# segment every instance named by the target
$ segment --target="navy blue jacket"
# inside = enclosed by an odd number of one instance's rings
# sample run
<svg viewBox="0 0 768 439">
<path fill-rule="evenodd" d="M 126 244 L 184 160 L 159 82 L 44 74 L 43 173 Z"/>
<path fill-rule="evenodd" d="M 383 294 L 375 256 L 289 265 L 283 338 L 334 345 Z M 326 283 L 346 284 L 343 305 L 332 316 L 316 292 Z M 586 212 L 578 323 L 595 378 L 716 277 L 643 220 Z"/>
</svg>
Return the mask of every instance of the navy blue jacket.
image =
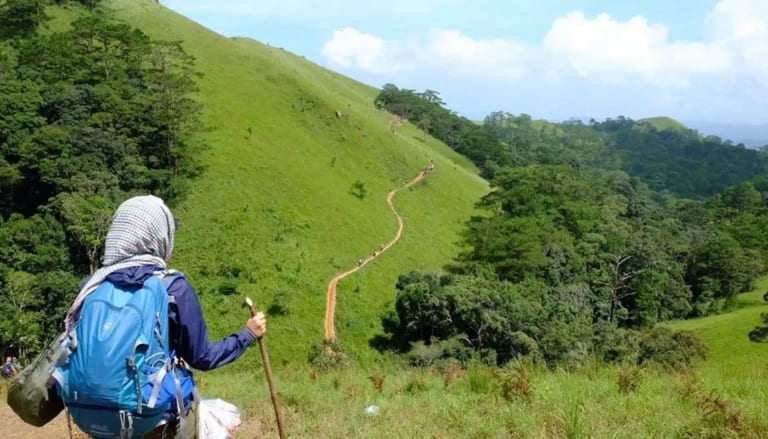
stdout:
<svg viewBox="0 0 768 439">
<path fill-rule="evenodd" d="M 199 299 L 189 282 L 182 276 L 172 281 L 168 288 L 168 293 L 174 299 L 169 305 L 169 326 L 170 348 L 190 366 L 198 370 L 205 371 L 215 369 L 238 359 L 255 340 L 250 331 L 245 328 L 221 340 L 212 343 L 209 339 L 207 329 Z M 141 266 L 123 269 L 110 274 L 105 280 L 125 288 L 139 288 L 143 285 L 144 281 L 160 269 L 154 266 Z"/>
</svg>

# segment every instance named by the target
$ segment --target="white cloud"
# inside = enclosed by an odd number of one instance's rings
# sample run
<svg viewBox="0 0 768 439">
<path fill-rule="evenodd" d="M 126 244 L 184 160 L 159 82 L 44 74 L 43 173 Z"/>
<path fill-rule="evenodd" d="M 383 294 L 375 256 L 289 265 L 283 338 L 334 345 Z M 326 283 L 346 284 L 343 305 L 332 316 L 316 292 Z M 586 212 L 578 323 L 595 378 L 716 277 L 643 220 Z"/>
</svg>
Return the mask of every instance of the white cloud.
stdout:
<svg viewBox="0 0 768 439">
<path fill-rule="evenodd" d="M 332 63 L 345 68 L 354 67 L 370 73 L 383 73 L 429 69 L 448 71 L 457 74 L 475 74 L 482 71 L 485 76 L 512 78 L 519 78 L 525 75 L 525 64 L 522 60 L 528 49 L 509 40 L 502 39 L 476 40 L 456 30 L 437 30 L 429 32 L 423 36 L 409 36 L 402 40 L 388 40 L 348 27 L 334 32 L 332 38 L 323 45 L 322 53 L 325 58 Z"/>
<path fill-rule="evenodd" d="M 710 74 L 727 71 L 731 62 L 729 54 L 718 46 L 697 42 L 668 42 L 668 29 L 662 25 L 650 25 L 644 17 L 638 16 L 623 22 L 614 20 L 606 14 L 602 14 L 593 19 L 586 18 L 581 12 L 574 12 L 555 21 L 544 39 L 543 48 L 551 53 L 555 58 L 562 59 L 582 77 L 596 77 L 607 82 L 620 82 L 626 78 L 642 80 L 659 85 L 687 86 L 691 74 Z"/>
<path fill-rule="evenodd" d="M 711 31 L 711 38 L 728 51 L 733 54 L 736 63 L 735 70 L 747 75 L 763 85 L 768 86 L 768 3 L 764 0 L 721 0 L 714 8 L 706 19 Z"/>
<path fill-rule="evenodd" d="M 500 39 L 476 40 L 456 30 L 440 30 L 431 32 L 427 43 L 422 50 L 424 57 L 431 57 L 434 63 L 442 67 L 455 69 L 465 74 L 470 73 L 483 72 L 487 75 L 512 79 L 521 77 L 526 74 L 524 59 L 527 53 L 527 48 L 510 40 Z"/>
<path fill-rule="evenodd" d="M 347 68 L 353 65 L 364 70 L 376 73 L 399 70 L 392 64 L 387 65 L 387 44 L 383 39 L 357 30 L 350 27 L 335 31 L 331 40 L 325 43 L 322 49 L 322 54 L 331 62 Z"/>
<path fill-rule="evenodd" d="M 454 76 L 516 80 L 526 78 L 560 80 L 575 76 L 610 84 L 640 82 L 659 87 L 686 88 L 694 82 L 745 75 L 751 80 L 768 86 L 768 0 L 721 0 L 710 12 L 706 21 L 707 37 L 697 41 L 670 41 L 668 28 L 661 24 L 649 23 L 645 17 L 637 16 L 625 21 L 615 20 L 605 13 L 591 18 L 577 11 L 556 19 L 540 44 L 526 45 L 507 38 L 478 39 L 453 29 L 434 30 L 420 35 L 410 35 L 398 40 L 388 40 L 350 28 L 339 29 L 323 47 L 323 54 L 331 64 L 372 73 L 386 73 L 400 71 L 434 71 Z"/>
</svg>

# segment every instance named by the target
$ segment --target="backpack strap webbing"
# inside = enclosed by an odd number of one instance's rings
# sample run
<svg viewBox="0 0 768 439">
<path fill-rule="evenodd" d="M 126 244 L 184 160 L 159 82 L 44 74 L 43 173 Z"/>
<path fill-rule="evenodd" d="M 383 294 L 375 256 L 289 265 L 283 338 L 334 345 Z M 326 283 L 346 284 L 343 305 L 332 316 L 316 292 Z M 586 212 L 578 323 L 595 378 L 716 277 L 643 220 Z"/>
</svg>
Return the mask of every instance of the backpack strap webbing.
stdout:
<svg viewBox="0 0 768 439">
<path fill-rule="evenodd" d="M 182 389 L 180 380 L 178 376 L 178 370 L 174 362 L 173 366 L 173 375 L 175 383 L 176 389 L 176 396 L 177 408 L 179 419 L 179 427 L 182 439 L 187 439 L 186 424 L 186 418 L 185 407 L 182 393 Z"/>
</svg>

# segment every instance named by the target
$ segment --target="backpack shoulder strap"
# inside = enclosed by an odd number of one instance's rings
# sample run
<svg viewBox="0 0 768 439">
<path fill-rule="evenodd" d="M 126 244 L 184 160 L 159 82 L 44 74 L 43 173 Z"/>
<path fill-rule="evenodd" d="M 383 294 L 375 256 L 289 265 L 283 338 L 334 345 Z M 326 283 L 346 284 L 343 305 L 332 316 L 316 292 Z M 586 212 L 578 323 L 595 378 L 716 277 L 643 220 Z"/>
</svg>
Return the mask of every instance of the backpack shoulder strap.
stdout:
<svg viewBox="0 0 768 439">
<path fill-rule="evenodd" d="M 175 281 L 181 278 L 185 278 L 184 274 L 177 270 L 172 269 L 170 270 L 165 270 L 154 273 L 162 282 L 166 289 Z M 170 303 L 175 303 L 175 298 L 169 294 L 168 298 Z"/>
</svg>

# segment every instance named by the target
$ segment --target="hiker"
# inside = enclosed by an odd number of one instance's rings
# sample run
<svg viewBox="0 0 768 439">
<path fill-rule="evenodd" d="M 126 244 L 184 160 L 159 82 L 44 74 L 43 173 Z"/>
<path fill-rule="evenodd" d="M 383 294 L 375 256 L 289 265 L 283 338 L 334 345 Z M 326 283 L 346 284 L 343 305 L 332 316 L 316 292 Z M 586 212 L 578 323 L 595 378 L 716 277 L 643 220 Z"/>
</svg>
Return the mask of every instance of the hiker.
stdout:
<svg viewBox="0 0 768 439">
<path fill-rule="evenodd" d="M 219 341 L 211 342 L 198 296 L 183 274 L 166 268 L 172 253 L 177 224 L 170 211 L 161 199 L 153 196 L 138 196 L 121 203 L 114 216 L 106 239 L 103 266 L 83 282 L 79 293 L 67 315 L 65 326 L 70 331 L 89 319 L 98 319 L 96 315 L 88 315 L 89 311 L 105 313 L 104 309 L 88 301 L 88 295 L 98 296 L 104 287 L 112 294 L 125 291 L 138 293 L 159 283 L 156 279 L 161 278 L 167 292 L 167 326 L 163 325 L 156 312 L 155 332 L 164 327 L 167 333 L 169 347 L 165 349 L 167 361 L 143 382 L 145 386 L 157 377 L 156 386 L 169 391 L 171 400 L 166 407 L 183 405 L 180 414 L 172 410 L 160 414 L 161 421 L 144 427 L 144 432 L 152 431 L 142 437 L 163 439 L 173 437 L 196 438 L 194 382 L 185 364 L 201 371 L 216 369 L 234 361 L 243 355 L 247 348 L 266 333 L 266 321 L 263 313 L 258 313 L 246 322 L 242 329 Z M 100 335 L 98 340 L 78 339 L 76 348 L 70 358 L 70 363 L 85 355 L 83 362 L 93 361 L 88 358 L 88 352 L 116 351 L 120 346 L 101 346 L 110 339 L 102 340 Z M 121 435 L 128 437 L 141 430 L 137 423 L 144 420 L 139 409 L 138 415 L 121 411 L 118 426 Z M 78 425 L 99 426 L 77 418 L 84 415 L 85 409 L 69 410 Z M 91 372 L 65 370 L 70 381 L 79 378 L 77 374 L 86 375 Z M 62 386 L 58 389 L 65 403 L 71 401 L 63 390 L 68 386 Z M 122 369 L 130 370 L 132 357 L 128 357 L 128 368 L 123 364 Z M 101 437 L 92 431 L 85 431 L 96 437 Z M 78 392 L 74 391 L 74 399 L 78 401 Z M 69 364 L 69 368 L 75 368 L 77 364 Z M 165 388 L 169 380 L 171 389 Z M 174 378 L 165 380 L 166 375 Z M 151 314 L 148 321 L 153 322 Z"/>
<path fill-rule="evenodd" d="M 13 358 L 9 356 L 6 359 L 6 361 L 2 368 L 2 376 L 10 378 L 16 376 L 18 373 L 18 368 L 17 368 Z"/>
</svg>

